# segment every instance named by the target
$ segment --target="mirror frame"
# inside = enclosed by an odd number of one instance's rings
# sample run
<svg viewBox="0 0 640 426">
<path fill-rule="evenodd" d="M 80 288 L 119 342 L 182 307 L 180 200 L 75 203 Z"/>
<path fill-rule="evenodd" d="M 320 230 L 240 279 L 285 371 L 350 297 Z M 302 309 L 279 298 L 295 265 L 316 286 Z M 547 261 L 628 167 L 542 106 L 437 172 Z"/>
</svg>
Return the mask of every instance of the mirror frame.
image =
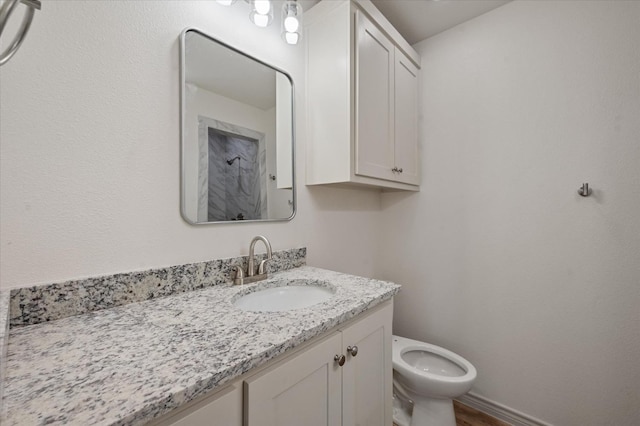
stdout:
<svg viewBox="0 0 640 426">
<path fill-rule="evenodd" d="M 232 224 L 274 222 L 282 222 L 291 221 L 295 216 L 297 211 L 296 180 L 296 149 L 295 92 L 295 88 L 293 78 L 288 73 L 281 69 L 271 65 L 211 36 L 196 28 L 191 27 L 187 27 L 180 34 L 179 40 L 180 62 L 180 171 L 180 210 L 181 216 L 188 224 L 196 226 L 218 224 Z M 205 38 L 245 57 L 284 75 L 290 83 L 291 87 L 291 143 L 292 203 L 292 212 L 290 216 L 286 218 L 241 220 L 195 222 L 186 216 L 186 209 L 184 173 L 185 166 L 184 162 L 186 145 L 185 140 L 186 92 L 186 37 L 189 32 L 196 33 Z"/>
</svg>

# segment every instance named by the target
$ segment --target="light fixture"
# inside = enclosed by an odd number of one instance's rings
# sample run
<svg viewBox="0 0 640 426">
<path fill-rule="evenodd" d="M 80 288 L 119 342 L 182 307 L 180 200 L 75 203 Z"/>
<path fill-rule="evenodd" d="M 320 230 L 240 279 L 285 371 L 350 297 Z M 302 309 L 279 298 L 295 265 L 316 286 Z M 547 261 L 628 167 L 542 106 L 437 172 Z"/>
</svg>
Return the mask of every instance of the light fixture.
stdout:
<svg viewBox="0 0 640 426">
<path fill-rule="evenodd" d="M 284 4 L 282 10 L 282 36 L 286 43 L 294 45 L 297 44 L 301 37 L 302 19 L 302 13 L 303 11 L 302 7 L 297 0 L 287 0 Z"/>
<path fill-rule="evenodd" d="M 271 22 L 273 17 L 273 8 L 270 0 L 251 0 L 252 10 L 250 14 L 250 18 L 254 24 L 260 27 L 264 27 L 268 26 Z"/>
<path fill-rule="evenodd" d="M 284 41 L 289 44 L 294 45 L 298 43 L 302 35 L 302 17 L 303 9 L 298 0 L 286 0 L 283 5 L 282 12 L 282 21 L 281 34 Z M 272 0 L 243 0 L 251 5 L 250 20 L 256 25 L 260 27 L 266 27 L 273 21 L 273 7 Z M 224 6 L 231 6 L 238 0 L 216 0 L 217 3 Z"/>
</svg>

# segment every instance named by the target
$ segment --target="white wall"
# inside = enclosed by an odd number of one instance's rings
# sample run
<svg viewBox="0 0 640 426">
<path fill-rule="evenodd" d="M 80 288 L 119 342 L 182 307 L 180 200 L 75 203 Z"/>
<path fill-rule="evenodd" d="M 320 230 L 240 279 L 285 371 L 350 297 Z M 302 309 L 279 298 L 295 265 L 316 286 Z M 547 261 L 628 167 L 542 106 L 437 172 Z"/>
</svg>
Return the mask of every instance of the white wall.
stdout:
<svg viewBox="0 0 640 426">
<path fill-rule="evenodd" d="M 246 254 L 252 236 L 266 234 L 276 250 L 307 245 L 309 264 L 370 276 L 374 268 L 372 257 L 378 240 L 374 229 L 380 213 L 380 194 L 355 190 L 304 187 L 304 46 L 290 47 L 280 39 L 278 21 L 265 30 L 256 27 L 248 21 L 249 7 L 242 1 L 227 9 L 212 1 L 44 1 L 42 10 L 37 12 L 29 34 L 17 55 L 0 69 L 0 286 L 6 288 Z M 264 224 L 238 224 L 191 227 L 181 219 L 179 205 L 179 32 L 188 26 L 195 27 L 291 73 L 296 83 L 298 214 L 291 222 Z"/>
<path fill-rule="evenodd" d="M 415 45 L 422 58 L 421 121 L 423 176 L 420 194 L 383 194 L 385 229 L 380 275 L 405 285 L 396 302 L 394 332 L 447 347 L 468 358 L 479 370 L 475 393 L 555 425 L 640 425 L 640 92 L 640 2 L 606 1 L 516 1 Z M 582 182 L 590 182 L 596 193 L 585 199 L 575 193 Z"/>
<path fill-rule="evenodd" d="M 640 276 L 640 95 L 639 2 L 514 2 L 417 45 L 423 57 L 423 185 L 420 194 L 384 194 L 382 208 L 378 192 L 304 186 L 305 143 L 303 46 L 285 46 L 276 25 L 262 31 L 248 22 L 248 6 L 241 1 L 228 10 L 212 1 L 66 1 L 44 2 L 20 51 L 0 72 L 0 287 L 6 288 L 246 254 L 251 236 L 267 234 L 276 249 L 307 245 L 310 264 L 353 273 L 394 279 L 405 285 L 396 302 L 395 332 L 445 346 L 469 358 L 480 370 L 475 392 L 556 425 L 639 424 Z M 187 26 L 196 27 L 292 73 L 296 85 L 298 213 L 292 222 L 265 224 L 236 224 L 194 227 L 184 223 L 179 214 L 179 110 L 178 33 Z M 574 191 L 585 180 L 597 190 L 592 198 L 581 199 Z"/>
</svg>

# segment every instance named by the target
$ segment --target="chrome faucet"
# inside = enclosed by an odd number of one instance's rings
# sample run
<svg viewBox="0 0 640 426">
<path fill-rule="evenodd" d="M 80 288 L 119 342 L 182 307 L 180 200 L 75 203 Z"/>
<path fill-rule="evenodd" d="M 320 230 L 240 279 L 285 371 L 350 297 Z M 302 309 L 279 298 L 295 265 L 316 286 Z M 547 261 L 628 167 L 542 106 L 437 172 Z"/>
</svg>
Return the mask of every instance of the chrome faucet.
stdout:
<svg viewBox="0 0 640 426">
<path fill-rule="evenodd" d="M 269 240 L 263 236 L 257 236 L 252 239 L 250 245 L 247 270 L 245 274 L 241 266 L 237 265 L 235 266 L 236 276 L 235 274 L 234 284 L 241 284 L 250 283 L 266 279 L 267 278 L 266 265 L 267 262 L 272 259 L 272 249 Z M 254 253 L 255 245 L 257 241 L 261 241 L 265 244 L 266 250 L 266 258 L 259 263 L 256 275 L 255 261 L 255 257 Z"/>
<path fill-rule="evenodd" d="M 266 237 L 262 236 L 257 236 L 252 239 L 250 244 L 247 274 L 250 277 L 255 275 L 255 266 L 254 251 L 255 245 L 257 241 L 262 241 L 265 245 L 267 252 L 266 254 L 267 258 L 261 261 L 258 268 L 258 275 L 264 274 L 266 279 L 266 275 L 265 268 L 266 262 L 272 259 L 272 250 L 271 245 L 269 241 Z"/>
</svg>

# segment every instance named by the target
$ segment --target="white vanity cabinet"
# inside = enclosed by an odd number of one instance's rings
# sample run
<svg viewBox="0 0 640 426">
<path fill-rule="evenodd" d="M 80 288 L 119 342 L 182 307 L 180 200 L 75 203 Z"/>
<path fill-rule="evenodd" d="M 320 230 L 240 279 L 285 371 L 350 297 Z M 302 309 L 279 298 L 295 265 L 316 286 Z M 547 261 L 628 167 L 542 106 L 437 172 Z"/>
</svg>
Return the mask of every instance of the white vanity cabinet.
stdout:
<svg viewBox="0 0 640 426">
<path fill-rule="evenodd" d="M 222 389 L 188 404 L 153 422 L 154 426 L 352 426 L 360 425 L 375 426 L 390 426 L 392 422 L 392 367 L 391 348 L 393 305 L 391 300 L 360 315 L 342 326 L 303 344 L 301 348 L 254 371 L 250 371 Z M 340 360 L 344 355 L 344 362 L 340 366 Z"/>
<path fill-rule="evenodd" d="M 341 337 L 339 333 L 334 333 L 324 341 L 298 354 L 294 358 L 245 381 L 245 426 L 332 426 L 341 424 L 341 408 L 342 404 L 341 389 L 341 371 L 334 358 L 341 351 Z"/>
<path fill-rule="evenodd" d="M 418 70 L 420 59 L 415 51 L 368 0 L 338 2 L 325 0 L 313 7 L 305 16 L 307 23 L 307 96 L 308 114 L 307 185 L 339 183 L 374 186 L 391 189 L 417 190 L 420 182 L 418 146 Z"/>
<path fill-rule="evenodd" d="M 245 426 L 353 426 L 357 425 L 388 426 L 392 424 L 392 374 L 391 341 L 392 305 L 388 301 L 383 307 L 339 330 L 294 356 L 263 372 L 245 380 Z M 339 365 L 344 355 L 343 366 Z"/>
<path fill-rule="evenodd" d="M 392 374 L 393 370 L 392 359 L 392 323 L 393 311 L 391 303 L 366 318 L 353 324 L 342 331 L 343 350 L 347 358 L 342 370 L 342 426 L 364 425 L 375 426 L 388 426 L 392 424 Z M 357 353 L 353 356 L 355 346 Z"/>
<path fill-rule="evenodd" d="M 243 402 L 242 381 L 240 380 L 224 387 L 220 390 L 187 404 L 156 420 L 150 423 L 151 426 L 243 426 Z"/>
</svg>

